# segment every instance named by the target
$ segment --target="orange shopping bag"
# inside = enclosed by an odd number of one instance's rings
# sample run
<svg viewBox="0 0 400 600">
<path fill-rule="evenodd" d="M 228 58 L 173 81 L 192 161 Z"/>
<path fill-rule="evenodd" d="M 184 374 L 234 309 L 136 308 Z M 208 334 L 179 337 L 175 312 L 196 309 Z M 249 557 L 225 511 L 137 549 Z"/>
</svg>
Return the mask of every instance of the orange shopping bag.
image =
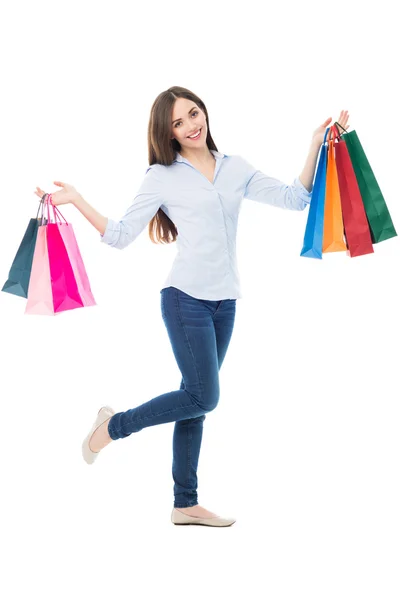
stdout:
<svg viewBox="0 0 400 600">
<path fill-rule="evenodd" d="M 322 249 L 323 253 L 341 251 L 347 251 L 347 246 L 344 237 L 344 230 L 341 203 L 340 194 L 334 150 L 334 142 L 337 131 L 335 126 L 331 126 L 328 136 L 328 153 L 326 183 L 325 208 L 324 219 L 323 245 Z"/>
</svg>

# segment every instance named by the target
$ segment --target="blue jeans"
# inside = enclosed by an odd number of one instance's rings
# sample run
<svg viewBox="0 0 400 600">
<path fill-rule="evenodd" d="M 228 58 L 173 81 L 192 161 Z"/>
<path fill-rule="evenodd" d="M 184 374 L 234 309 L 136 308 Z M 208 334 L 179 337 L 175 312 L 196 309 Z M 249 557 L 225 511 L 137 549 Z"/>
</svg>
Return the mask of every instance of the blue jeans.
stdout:
<svg viewBox="0 0 400 600">
<path fill-rule="evenodd" d="M 174 421 L 172 474 L 174 482 L 174 507 L 180 508 L 198 505 L 197 486 L 197 469 L 202 438 L 203 424 L 206 414 L 216 408 L 220 397 L 219 371 L 227 351 L 233 330 L 236 311 L 236 299 L 227 299 L 216 301 L 197 299 L 172 286 L 161 290 L 161 311 L 175 357 L 182 375 L 180 389 L 162 394 L 134 408 L 114 414 L 108 425 L 109 436 L 114 440 L 126 437 L 146 427 Z"/>
</svg>

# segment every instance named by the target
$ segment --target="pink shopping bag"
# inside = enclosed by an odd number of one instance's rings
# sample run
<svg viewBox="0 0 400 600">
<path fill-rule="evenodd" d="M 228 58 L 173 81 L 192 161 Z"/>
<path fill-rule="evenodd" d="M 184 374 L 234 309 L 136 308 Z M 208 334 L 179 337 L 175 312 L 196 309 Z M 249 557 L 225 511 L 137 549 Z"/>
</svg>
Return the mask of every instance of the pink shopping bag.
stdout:
<svg viewBox="0 0 400 600">
<path fill-rule="evenodd" d="M 57 207 L 52 204 L 54 215 L 56 215 L 56 211 L 64 219 L 65 223 L 59 223 L 59 230 L 67 252 L 77 285 L 80 296 L 85 307 L 86 306 L 93 306 L 97 304 L 93 296 L 87 274 L 74 232 L 72 224 L 67 222 Z M 51 194 L 50 196 L 50 204 L 51 202 Z"/>
<path fill-rule="evenodd" d="M 53 298 L 52 293 L 48 255 L 46 230 L 47 232 L 47 225 L 39 225 L 38 230 L 32 265 L 31 274 L 29 282 L 27 297 L 27 302 L 25 310 L 25 314 L 35 314 L 50 315 L 54 314 Z"/>
</svg>

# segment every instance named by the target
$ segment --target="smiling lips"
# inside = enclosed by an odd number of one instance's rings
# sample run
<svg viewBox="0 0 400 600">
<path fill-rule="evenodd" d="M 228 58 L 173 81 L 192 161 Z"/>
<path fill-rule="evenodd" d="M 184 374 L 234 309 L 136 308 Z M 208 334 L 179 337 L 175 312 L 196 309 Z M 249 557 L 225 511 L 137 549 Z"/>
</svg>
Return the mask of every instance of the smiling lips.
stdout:
<svg viewBox="0 0 400 600">
<path fill-rule="evenodd" d="M 198 134 L 197 135 L 193 137 L 194 136 L 188 136 L 188 139 L 192 139 L 196 140 L 200 137 L 201 133 L 201 127 L 198 131 Z"/>
</svg>

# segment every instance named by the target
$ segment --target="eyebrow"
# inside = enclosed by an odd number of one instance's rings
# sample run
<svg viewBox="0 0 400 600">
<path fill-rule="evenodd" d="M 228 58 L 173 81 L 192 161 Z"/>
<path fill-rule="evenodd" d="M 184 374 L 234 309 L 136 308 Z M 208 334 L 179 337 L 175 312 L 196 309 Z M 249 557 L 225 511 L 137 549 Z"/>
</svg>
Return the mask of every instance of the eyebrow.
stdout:
<svg viewBox="0 0 400 600">
<path fill-rule="evenodd" d="M 192 111 L 192 110 L 197 109 L 197 106 L 193 106 L 188 112 L 189 115 Z M 172 124 L 177 121 L 181 120 L 181 118 L 177 119 L 176 118 L 173 122 L 172 120 Z"/>
</svg>

